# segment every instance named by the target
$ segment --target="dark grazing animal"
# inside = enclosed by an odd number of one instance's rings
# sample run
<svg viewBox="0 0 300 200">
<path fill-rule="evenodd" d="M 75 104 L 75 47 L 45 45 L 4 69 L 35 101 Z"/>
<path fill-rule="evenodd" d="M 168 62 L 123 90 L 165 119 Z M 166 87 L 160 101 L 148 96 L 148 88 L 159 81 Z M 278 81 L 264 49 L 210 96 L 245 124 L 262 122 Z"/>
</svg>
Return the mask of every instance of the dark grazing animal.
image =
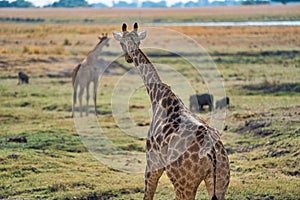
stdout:
<svg viewBox="0 0 300 200">
<path fill-rule="evenodd" d="M 26 137 L 18 137 L 14 138 L 8 138 L 7 141 L 8 142 L 25 143 L 27 143 L 27 141 Z"/>
<path fill-rule="evenodd" d="M 229 97 L 225 97 L 221 99 L 216 102 L 216 109 L 220 109 L 225 108 L 228 104 L 229 106 L 230 101 Z"/>
<path fill-rule="evenodd" d="M 214 108 L 213 104 L 214 100 L 214 98 L 212 94 L 205 93 L 207 94 L 199 94 L 191 95 L 189 101 L 190 99 L 190 109 L 192 112 L 203 111 L 203 106 L 208 105 L 209 107 L 209 111 L 212 111 Z"/>
<path fill-rule="evenodd" d="M 18 85 L 21 84 L 25 83 L 28 84 L 29 82 L 29 76 L 23 72 L 21 70 L 18 74 Z"/>
</svg>

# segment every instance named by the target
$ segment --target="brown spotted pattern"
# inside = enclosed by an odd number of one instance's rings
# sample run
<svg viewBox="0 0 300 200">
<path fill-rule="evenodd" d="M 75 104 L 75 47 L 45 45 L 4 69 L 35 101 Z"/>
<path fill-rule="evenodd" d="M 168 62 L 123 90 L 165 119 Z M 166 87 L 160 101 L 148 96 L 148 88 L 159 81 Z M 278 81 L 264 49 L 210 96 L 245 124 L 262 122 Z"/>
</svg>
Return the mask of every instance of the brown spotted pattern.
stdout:
<svg viewBox="0 0 300 200">
<path fill-rule="evenodd" d="M 135 25 L 135 30 L 129 33 L 123 25 L 123 37 L 121 41 L 121 45 L 125 53 L 125 59 L 133 62 L 139 71 L 144 83 L 152 104 L 153 115 L 146 141 L 146 152 L 147 164 L 145 174 L 145 187 L 144 200 L 153 200 L 159 179 L 165 170 L 174 187 L 176 194 L 176 200 L 191 200 L 195 199 L 197 189 L 200 183 L 204 180 L 209 194 L 210 199 L 214 199 L 223 200 L 228 187 L 230 174 L 228 157 L 225 149 L 220 139 L 218 131 L 210 126 L 203 120 L 188 110 L 181 100 L 171 89 L 172 88 L 162 82 L 154 66 L 143 52 L 138 48 L 139 43 L 135 42 L 138 40 L 137 25 Z"/>
</svg>

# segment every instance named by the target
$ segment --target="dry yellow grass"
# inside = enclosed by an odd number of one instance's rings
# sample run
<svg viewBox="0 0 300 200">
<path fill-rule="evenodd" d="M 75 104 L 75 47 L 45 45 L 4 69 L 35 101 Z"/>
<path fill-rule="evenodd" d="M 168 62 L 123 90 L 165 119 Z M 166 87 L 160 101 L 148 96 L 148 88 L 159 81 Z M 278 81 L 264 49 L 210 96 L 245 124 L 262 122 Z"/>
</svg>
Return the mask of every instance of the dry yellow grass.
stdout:
<svg viewBox="0 0 300 200">
<path fill-rule="evenodd" d="M 203 16 L 212 15 L 251 15 L 268 14 L 272 15 L 281 14 L 299 14 L 300 6 L 299 4 L 292 5 L 280 5 L 238 6 L 205 7 L 195 8 L 174 8 L 168 9 L 164 8 L 150 9 L 131 9 L 115 8 L 111 9 L 93 8 L 75 8 L 71 9 L 67 8 L 41 8 L 19 9 L 13 8 L 5 9 L 1 8 L 0 17 L 24 17 L 33 18 L 46 17 L 44 18 L 53 17 L 60 17 L 64 18 L 68 17 L 87 18 L 94 19 L 92 18 L 106 17 L 110 17 L 115 18 L 116 16 L 125 18 L 130 17 L 137 17 L 138 20 L 140 17 L 155 16 L 165 16 L 169 17 L 181 15 Z"/>
</svg>

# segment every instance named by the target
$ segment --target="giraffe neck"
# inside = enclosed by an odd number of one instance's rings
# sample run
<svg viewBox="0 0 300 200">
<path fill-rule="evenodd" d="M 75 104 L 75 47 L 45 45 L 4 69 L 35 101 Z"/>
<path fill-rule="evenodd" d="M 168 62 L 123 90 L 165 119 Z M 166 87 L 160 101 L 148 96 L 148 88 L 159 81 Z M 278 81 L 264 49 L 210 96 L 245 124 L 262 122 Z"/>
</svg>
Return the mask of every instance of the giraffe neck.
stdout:
<svg viewBox="0 0 300 200">
<path fill-rule="evenodd" d="M 154 66 L 144 53 L 139 49 L 135 49 L 137 50 L 133 51 L 133 59 L 134 63 L 138 70 L 141 76 L 148 93 L 150 95 L 151 90 L 154 90 L 156 84 L 157 85 L 161 85 L 161 84 L 165 85 L 161 80 Z M 151 95 L 150 98 L 152 99 Z"/>
<path fill-rule="evenodd" d="M 100 54 L 102 51 L 103 46 L 104 46 L 102 42 L 100 41 L 95 47 L 95 48 L 88 53 L 87 60 L 88 63 L 94 63 L 96 64 L 98 59 L 97 59 Z"/>
</svg>

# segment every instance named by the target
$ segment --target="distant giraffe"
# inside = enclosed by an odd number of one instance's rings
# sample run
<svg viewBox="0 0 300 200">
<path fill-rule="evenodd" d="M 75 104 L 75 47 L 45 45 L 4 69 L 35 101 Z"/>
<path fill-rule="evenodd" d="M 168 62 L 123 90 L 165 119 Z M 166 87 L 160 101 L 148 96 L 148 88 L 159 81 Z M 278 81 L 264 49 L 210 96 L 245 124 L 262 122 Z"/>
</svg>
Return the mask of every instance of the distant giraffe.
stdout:
<svg viewBox="0 0 300 200">
<path fill-rule="evenodd" d="M 73 92 L 73 96 L 72 115 L 74 118 L 75 107 L 77 96 L 77 91 L 78 85 L 80 88 L 78 98 L 79 98 L 80 114 L 81 117 L 82 115 L 82 98 L 85 87 L 86 89 L 86 115 L 88 115 L 88 111 L 89 91 L 89 86 L 92 81 L 93 83 L 94 89 L 93 94 L 94 106 L 96 114 L 97 114 L 96 105 L 96 92 L 98 81 L 99 76 L 101 71 L 101 68 L 104 68 L 104 66 L 99 66 L 99 62 L 97 58 L 101 52 L 103 47 L 105 46 L 109 46 L 109 39 L 106 34 L 102 34 L 102 37 L 98 36 L 98 37 L 100 41 L 99 42 L 92 51 L 90 51 L 85 59 L 73 69 L 72 76 Z"/>
<path fill-rule="evenodd" d="M 179 97 L 173 92 L 169 86 L 162 82 L 154 66 L 143 52 L 139 49 L 140 41 L 146 37 L 146 31 L 137 32 L 139 24 L 135 23 L 133 31 L 127 32 L 127 25 L 123 24 L 122 29 L 123 33 L 113 32 L 114 38 L 119 41 L 125 54 L 125 60 L 129 63 L 133 62 L 140 73 L 151 101 L 153 114 L 150 129 L 147 135 L 146 150 L 146 154 L 147 164 L 145 174 L 145 185 L 144 200 L 152 200 L 154 196 L 158 181 L 165 170 L 173 185 L 176 193 L 176 200 L 191 200 L 195 199 L 198 186 L 204 180 L 211 200 L 223 200 L 228 187 L 230 175 L 229 160 L 225 149 L 220 139 L 218 131 L 210 126 L 203 120 L 188 110 Z"/>
</svg>

